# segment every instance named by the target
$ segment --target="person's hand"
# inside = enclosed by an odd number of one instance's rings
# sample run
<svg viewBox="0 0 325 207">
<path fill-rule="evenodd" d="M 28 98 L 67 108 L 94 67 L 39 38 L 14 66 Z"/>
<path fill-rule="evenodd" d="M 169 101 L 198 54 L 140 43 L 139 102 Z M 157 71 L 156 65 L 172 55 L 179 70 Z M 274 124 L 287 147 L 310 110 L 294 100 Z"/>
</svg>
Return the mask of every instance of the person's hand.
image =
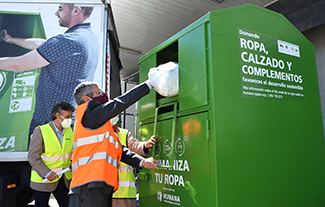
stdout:
<svg viewBox="0 0 325 207">
<path fill-rule="evenodd" d="M 145 82 L 149 88 L 149 89 L 153 88 L 152 82 L 148 79 L 148 80 L 145 81 Z"/>
<path fill-rule="evenodd" d="M 60 177 L 55 173 L 53 172 L 46 178 L 50 181 L 52 181 Z"/>
<path fill-rule="evenodd" d="M 151 169 L 158 169 L 158 164 L 159 164 L 157 160 L 152 157 L 148 158 L 147 158 L 143 160 L 142 165 L 144 168 Z"/>
<path fill-rule="evenodd" d="M 7 30 L 3 29 L 1 32 L 4 34 L 1 36 L 1 40 L 2 40 L 8 43 L 11 43 L 12 38 L 7 32 Z"/>
<path fill-rule="evenodd" d="M 154 145 L 156 141 L 153 135 L 144 145 L 146 148 L 150 148 Z"/>
</svg>

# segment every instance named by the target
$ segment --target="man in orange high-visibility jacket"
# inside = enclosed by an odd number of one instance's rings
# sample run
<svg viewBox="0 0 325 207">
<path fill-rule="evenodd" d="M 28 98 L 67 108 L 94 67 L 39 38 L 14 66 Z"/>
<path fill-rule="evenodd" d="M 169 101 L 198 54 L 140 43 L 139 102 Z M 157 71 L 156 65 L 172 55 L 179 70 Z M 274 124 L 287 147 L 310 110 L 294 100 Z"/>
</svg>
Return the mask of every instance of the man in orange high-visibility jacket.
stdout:
<svg viewBox="0 0 325 207">
<path fill-rule="evenodd" d="M 118 187 L 118 171 L 120 160 L 134 167 L 139 168 L 144 167 L 146 168 L 157 169 L 158 163 L 154 158 L 149 158 L 145 159 L 121 145 L 116 134 L 114 132 L 109 119 L 111 119 L 144 96 L 150 92 L 151 85 L 149 80 L 132 89 L 125 94 L 109 101 L 107 96 L 99 87 L 95 82 L 87 82 L 79 84 L 76 88 L 74 94 L 78 106 L 75 113 L 74 139 L 73 146 L 72 173 L 72 180 L 70 186 L 69 207 L 87 207 L 91 206 L 102 207 L 112 206 L 112 194 Z"/>
</svg>

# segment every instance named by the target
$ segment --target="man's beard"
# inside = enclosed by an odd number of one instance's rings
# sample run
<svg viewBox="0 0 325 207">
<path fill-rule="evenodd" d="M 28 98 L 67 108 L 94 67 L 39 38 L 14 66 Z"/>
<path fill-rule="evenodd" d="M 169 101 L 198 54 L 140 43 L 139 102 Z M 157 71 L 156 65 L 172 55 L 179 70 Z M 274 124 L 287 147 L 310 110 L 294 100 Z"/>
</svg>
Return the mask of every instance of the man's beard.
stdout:
<svg viewBox="0 0 325 207">
<path fill-rule="evenodd" d="M 62 27 L 68 27 L 69 25 L 69 21 L 64 20 L 60 18 L 59 21 L 59 25 Z"/>
</svg>

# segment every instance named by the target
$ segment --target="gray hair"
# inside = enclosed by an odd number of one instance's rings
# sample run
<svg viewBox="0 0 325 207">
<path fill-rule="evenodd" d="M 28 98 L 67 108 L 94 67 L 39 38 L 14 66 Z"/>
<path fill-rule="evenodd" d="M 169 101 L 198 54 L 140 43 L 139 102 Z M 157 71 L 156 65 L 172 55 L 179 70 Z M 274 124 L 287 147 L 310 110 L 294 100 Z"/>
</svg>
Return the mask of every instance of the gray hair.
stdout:
<svg viewBox="0 0 325 207">
<path fill-rule="evenodd" d="M 83 97 L 86 95 L 94 92 L 93 86 L 95 85 L 99 86 L 98 85 L 96 82 L 90 81 L 89 82 L 85 82 L 78 84 L 74 90 L 74 97 L 77 104 L 78 105 L 80 105 L 84 103 Z"/>
</svg>

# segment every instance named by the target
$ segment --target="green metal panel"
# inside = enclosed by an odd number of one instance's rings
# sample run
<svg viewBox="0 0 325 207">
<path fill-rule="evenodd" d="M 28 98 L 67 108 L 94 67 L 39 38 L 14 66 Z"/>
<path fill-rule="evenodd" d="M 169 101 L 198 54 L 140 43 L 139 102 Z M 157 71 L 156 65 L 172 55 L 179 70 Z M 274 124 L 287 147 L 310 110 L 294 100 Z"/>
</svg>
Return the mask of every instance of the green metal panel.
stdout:
<svg viewBox="0 0 325 207">
<path fill-rule="evenodd" d="M 171 166 L 171 169 L 165 167 L 161 167 L 157 170 L 141 170 L 140 179 L 146 180 L 140 183 L 140 193 L 141 197 L 139 201 L 139 206 L 162 206 L 171 205 L 194 206 L 210 206 L 211 202 L 211 192 L 209 188 L 210 183 L 209 179 L 210 175 L 209 173 L 208 156 L 209 139 L 206 139 L 206 125 L 207 113 L 199 113 L 199 114 L 181 117 L 178 117 L 177 121 L 176 134 L 174 143 L 171 142 L 172 134 L 173 118 L 167 118 L 163 121 L 157 122 L 157 136 L 159 140 L 156 148 L 154 157 L 159 161 L 161 166 Z M 140 139 L 145 139 L 153 133 L 153 123 L 149 123 L 141 125 L 141 130 L 139 134 Z M 170 156 L 174 156 L 173 163 L 170 163 Z M 197 179 L 202 177 L 206 179 Z M 174 147 L 174 151 L 170 150 Z"/>
<path fill-rule="evenodd" d="M 139 114 L 139 119 L 142 120 L 146 119 L 153 116 L 155 110 L 156 104 L 156 92 L 153 90 L 151 90 L 149 94 L 141 99 L 140 101 L 139 99 L 139 110 L 143 113 Z M 149 58 L 139 66 L 141 72 L 139 75 L 139 81 L 140 83 L 146 81 L 148 78 L 148 73 L 150 68 L 155 67 L 156 67 L 156 55 L 153 55 Z"/>
<path fill-rule="evenodd" d="M 209 86 L 214 89 L 213 98 L 213 114 L 216 143 L 218 194 L 220 206 L 245 206 L 249 205 L 264 206 L 318 206 L 321 202 L 324 206 L 325 199 L 320 195 L 324 190 L 324 180 L 322 174 L 324 170 L 324 146 L 317 78 L 313 46 L 286 20 L 281 16 L 258 7 L 244 7 L 211 14 L 211 24 L 212 32 L 211 36 L 212 46 L 211 50 L 213 70 L 211 72 L 214 82 Z M 287 46 L 298 46 L 300 57 L 295 52 L 288 54 L 279 52 L 278 40 L 287 42 Z M 247 70 L 246 66 L 250 66 L 267 70 L 264 76 L 257 73 L 252 75 L 246 74 Z M 294 74 L 293 79 L 286 80 L 272 75 L 272 71 L 284 74 Z M 303 90 L 288 88 L 290 84 L 304 89 Z M 273 67 L 282 60 L 285 66 Z M 240 199 L 229 199 L 233 195 L 240 196 Z M 260 63 L 264 57 L 266 65 Z M 271 59 L 271 64 L 267 64 L 267 58 Z M 253 58 L 247 63 L 251 53 Z M 218 48 L 227 48 L 222 51 Z M 303 79 L 301 83 L 299 76 Z"/>
<path fill-rule="evenodd" d="M 208 104 L 207 84 L 208 84 L 207 80 L 206 53 L 206 44 L 205 42 L 206 38 L 205 29 L 207 25 L 203 24 L 198 27 L 192 30 L 188 33 L 180 38 L 178 42 L 179 46 L 179 73 L 180 81 L 179 100 L 183 101 L 179 103 L 180 111 L 187 109 L 193 108 Z"/>
<path fill-rule="evenodd" d="M 164 183 L 165 173 L 169 176 L 178 173 L 170 169 L 148 170 L 142 171 L 140 183 L 140 203 L 142 207 L 155 205 L 162 206 L 173 206 L 264 207 L 286 207 L 325 206 L 325 176 L 325 154 L 322 121 L 314 47 L 292 24 L 281 15 L 255 5 L 246 5 L 238 7 L 211 12 L 169 39 L 140 59 L 140 66 L 152 55 L 161 53 L 177 43 L 179 51 L 173 51 L 178 57 L 171 56 L 173 60 L 178 59 L 180 70 L 180 94 L 168 100 L 178 102 L 177 121 L 177 138 L 184 141 L 185 151 L 181 158 L 188 162 L 191 170 L 182 174 L 184 182 L 191 182 L 192 192 L 196 192 L 195 200 L 189 201 L 185 186 L 175 186 Z M 158 109 L 156 130 L 160 139 L 157 148 L 171 138 L 172 128 L 172 107 L 166 110 Z M 169 156 L 168 148 L 177 155 L 177 146 L 175 142 L 172 147 L 163 146 L 157 159 L 162 160 L 175 159 L 180 158 Z M 153 133 L 153 119 L 146 119 L 139 127 L 148 133 L 142 135 L 142 140 L 148 139 Z M 190 124 L 190 133 L 185 133 L 184 123 L 192 118 L 196 116 L 197 124 Z M 157 102 L 156 107 L 162 107 L 167 102 L 157 96 L 148 102 Z M 153 109 L 147 117 L 155 117 Z M 200 169 L 200 175 L 191 169 Z M 191 95 L 184 95 L 187 90 L 191 91 Z M 163 182 L 158 179 L 163 174 Z M 140 74 L 148 72 L 140 70 Z M 187 81 L 193 85 L 188 86 Z"/>
<path fill-rule="evenodd" d="M 0 71 L 0 108 L 3 109 L 2 117 L 0 121 L 1 128 L 0 133 L 0 151 L 27 151 L 27 139 L 30 123 L 34 109 L 36 88 L 38 83 L 39 69 L 20 72 L 14 72 Z M 0 11 L 0 30 L 7 29 L 11 36 L 26 38 L 31 37 L 42 38 L 46 38 L 40 15 L 36 13 L 8 12 Z M 30 51 L 13 44 L 10 44 L 0 41 L 0 57 L 18 56 L 26 53 Z"/>
</svg>

